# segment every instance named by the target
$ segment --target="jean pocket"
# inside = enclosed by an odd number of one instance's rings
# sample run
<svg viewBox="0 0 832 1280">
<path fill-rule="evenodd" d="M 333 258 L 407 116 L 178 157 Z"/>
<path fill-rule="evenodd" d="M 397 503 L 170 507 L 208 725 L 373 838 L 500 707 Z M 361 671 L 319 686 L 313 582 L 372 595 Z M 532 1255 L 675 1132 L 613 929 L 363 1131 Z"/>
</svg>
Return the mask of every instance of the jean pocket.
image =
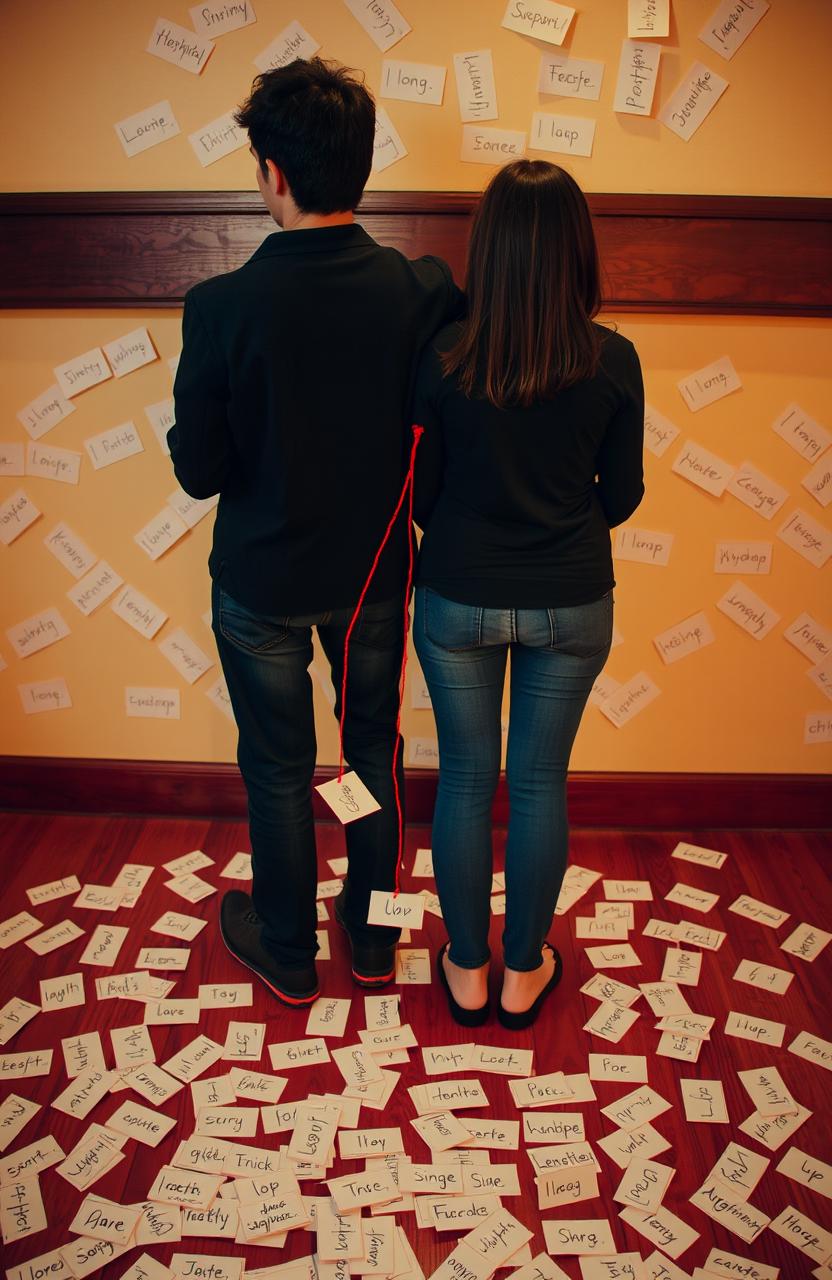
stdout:
<svg viewBox="0 0 832 1280">
<path fill-rule="evenodd" d="M 589 604 L 549 609 L 553 641 L 552 648 L 559 653 L 580 658 L 592 658 L 608 652 L 612 640 L 613 599 L 612 592 L 608 592 L 605 596 Z"/>
<path fill-rule="evenodd" d="M 449 600 L 429 588 L 425 588 L 423 603 L 423 627 L 426 637 L 435 645 L 449 652 L 461 652 L 481 647 L 482 608 Z"/>
<path fill-rule="evenodd" d="M 267 654 L 280 648 L 292 633 L 286 619 L 260 615 L 245 608 L 226 593 L 220 589 L 216 624 L 223 637 L 237 647 L 253 654 Z"/>
</svg>

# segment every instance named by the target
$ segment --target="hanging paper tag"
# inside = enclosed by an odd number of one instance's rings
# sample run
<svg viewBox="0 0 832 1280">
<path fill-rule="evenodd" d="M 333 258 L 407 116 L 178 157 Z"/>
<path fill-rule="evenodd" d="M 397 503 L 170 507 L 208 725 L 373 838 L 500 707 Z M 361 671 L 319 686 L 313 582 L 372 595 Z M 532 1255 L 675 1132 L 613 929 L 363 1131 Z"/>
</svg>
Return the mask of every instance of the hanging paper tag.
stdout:
<svg viewBox="0 0 832 1280">
<path fill-rule="evenodd" d="M 315 788 L 333 811 L 342 824 L 347 824 L 379 810 L 381 807 L 354 771 L 350 771 L 342 775 L 340 780 L 336 777 L 325 783 L 319 785 Z"/>
<path fill-rule="evenodd" d="M 422 927 L 425 899 L 420 894 L 393 893 L 374 889 L 371 893 L 367 923 L 386 926 L 403 926 L 417 930 Z"/>
</svg>

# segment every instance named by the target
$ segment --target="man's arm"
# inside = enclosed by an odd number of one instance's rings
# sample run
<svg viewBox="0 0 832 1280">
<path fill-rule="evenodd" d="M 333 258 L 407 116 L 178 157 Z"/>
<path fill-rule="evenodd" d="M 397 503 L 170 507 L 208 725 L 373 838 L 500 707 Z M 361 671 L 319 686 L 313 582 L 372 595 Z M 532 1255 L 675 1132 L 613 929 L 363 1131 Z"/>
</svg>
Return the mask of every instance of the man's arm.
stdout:
<svg viewBox="0 0 832 1280">
<path fill-rule="evenodd" d="M 193 498 L 204 499 L 220 492 L 228 474 L 233 450 L 227 415 L 228 381 L 224 362 L 217 352 L 192 293 L 185 297 L 183 320 L 183 347 L 174 384 L 175 422 L 167 434 L 167 440 L 176 477 L 183 489 Z"/>
</svg>

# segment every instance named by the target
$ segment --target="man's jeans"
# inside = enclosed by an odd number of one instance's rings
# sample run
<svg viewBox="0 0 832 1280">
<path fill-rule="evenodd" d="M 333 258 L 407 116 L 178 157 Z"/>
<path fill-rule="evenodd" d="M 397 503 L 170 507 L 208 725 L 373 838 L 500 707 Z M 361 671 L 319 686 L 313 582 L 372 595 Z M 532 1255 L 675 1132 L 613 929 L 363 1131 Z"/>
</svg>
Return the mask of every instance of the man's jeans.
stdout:
<svg viewBox="0 0 832 1280">
<path fill-rule="evenodd" d="M 503 942 L 506 965 L 528 972 L 541 964 L 541 947 L 551 923 L 567 861 L 566 773 L 572 746 L 591 689 L 607 658 L 611 640 L 613 608 L 612 593 L 593 603 L 564 608 L 500 609 L 477 607 L 451 601 L 426 587 L 416 590 L 414 641 L 431 697 L 438 731 L 440 770 L 432 840 L 434 874 L 450 941 L 449 958 L 460 967 L 477 968 L 489 959 L 490 891 L 492 872 L 491 808 L 501 766 L 501 710 L 507 658 L 510 651 L 510 708 L 506 769 L 510 808 L 506 853 L 506 910 Z"/>
<path fill-rule="evenodd" d="M 213 628 L 239 732 L 238 763 L 247 789 L 253 868 L 252 903 L 264 923 L 262 942 L 281 965 L 300 968 L 311 964 L 317 949 L 316 891 L 317 871 L 311 792 L 316 755 L 312 684 L 308 669 L 313 658 L 312 629 L 314 625 L 330 665 L 336 695 L 335 716 L 340 715 L 345 636 L 353 610 L 344 609 L 303 617 L 263 616 L 241 606 L 215 583 L 212 592 Z M 403 638 L 403 601 L 395 600 L 363 606 L 350 638 L 344 747 L 346 760 L 381 805 L 381 810 L 345 826 L 349 865 L 344 915 L 353 936 L 360 941 L 388 946 L 397 941 L 401 930 L 366 925 L 371 889 L 393 890 L 398 838 L 392 771 Z M 404 798 L 401 742 L 398 755 L 398 789 Z"/>
</svg>

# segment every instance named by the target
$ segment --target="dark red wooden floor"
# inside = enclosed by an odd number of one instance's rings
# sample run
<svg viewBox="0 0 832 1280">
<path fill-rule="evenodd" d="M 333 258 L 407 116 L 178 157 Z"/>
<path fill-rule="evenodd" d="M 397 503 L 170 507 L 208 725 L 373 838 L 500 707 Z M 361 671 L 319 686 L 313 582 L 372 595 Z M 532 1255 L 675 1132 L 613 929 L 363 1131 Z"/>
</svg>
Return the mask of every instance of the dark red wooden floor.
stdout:
<svg viewBox="0 0 832 1280">
<path fill-rule="evenodd" d="M 534 1073 L 587 1071 L 587 1053 L 647 1054 L 650 1085 L 675 1105 L 654 1124 L 673 1146 L 656 1158 L 679 1169 L 663 1203 L 702 1234 L 677 1264 L 688 1274 L 703 1263 L 712 1245 L 780 1267 L 783 1278 L 808 1276 L 812 1268 L 796 1249 L 769 1231 L 748 1246 L 687 1203 L 731 1137 L 772 1159 L 750 1202 L 772 1218 L 788 1203 L 832 1230 L 832 1202 L 774 1171 L 790 1144 L 830 1162 L 830 1078 L 826 1071 L 789 1053 L 785 1047 L 800 1030 L 832 1039 L 832 945 L 811 965 L 785 954 L 778 945 L 800 921 L 831 929 L 829 874 L 832 853 L 828 832 L 573 832 L 570 859 L 612 878 L 650 880 L 655 900 L 635 905 L 635 928 L 629 937 L 643 961 L 641 968 L 609 971 L 628 984 L 659 978 L 666 945 L 640 935 L 647 918 L 692 919 L 729 934 L 720 952 L 704 952 L 700 985 L 683 989 L 693 1009 L 716 1016 L 716 1025 L 695 1066 L 655 1056 L 658 1034 L 643 1000 L 640 1019 L 617 1046 L 591 1037 L 580 1029 L 598 1005 L 578 990 L 594 972 L 574 934 L 574 916 L 592 914 L 592 903 L 603 898 L 600 880 L 570 913 L 556 920 L 551 935 L 564 956 L 565 978 L 534 1030 L 512 1036 L 494 1020 L 469 1036 L 450 1019 L 437 985 L 401 987 L 401 1021 L 411 1023 L 420 1045 L 438 1045 L 468 1041 L 535 1049 Z M 218 874 L 234 852 L 248 848 L 245 826 L 226 822 L 0 814 L 0 857 L 4 886 L 0 920 L 29 909 L 48 927 L 69 916 L 85 930 L 85 937 L 39 959 L 21 941 L 0 954 L 0 1007 L 13 995 L 39 1004 L 38 980 L 79 971 L 79 957 L 98 922 L 130 926 L 115 972 L 130 972 L 140 947 L 176 945 L 147 930 L 164 909 L 202 917 L 210 922 L 193 944 L 189 967 L 176 981 L 176 996 L 196 996 L 199 983 L 250 980 L 219 943 L 216 922 L 219 896 L 234 884 Z M 94 1001 L 95 978 L 112 971 L 83 966 L 88 999 L 84 1007 L 39 1014 L 0 1053 L 55 1047 L 51 1075 L 1 1086 L 44 1105 L 3 1156 L 50 1132 L 68 1152 L 92 1121 L 103 1121 L 133 1093 L 104 1098 L 83 1121 L 50 1109 L 48 1103 L 66 1084 L 60 1041 L 71 1034 L 98 1029 L 111 1066 L 109 1029 L 142 1021 L 143 1007 L 134 1001 Z M 32 909 L 24 889 L 74 873 L 84 883 L 109 884 L 126 862 L 158 865 L 198 847 L 216 862 L 199 873 L 220 892 L 192 907 L 162 886 L 169 873 L 157 870 L 134 908 L 108 913 L 73 910 L 68 897 Z M 736 1128 L 753 1110 L 736 1070 L 774 1064 L 793 1094 L 814 1115 L 778 1153 L 768 1153 Z M 155 1150 L 128 1140 L 124 1160 L 92 1187 L 93 1193 L 125 1203 L 142 1201 L 156 1174 L 194 1127 L 190 1092 L 186 1087 L 162 1109 L 180 1122 Z M 162 1062 L 201 1032 L 222 1043 L 230 1018 L 267 1022 L 266 1044 L 303 1037 L 307 1016 L 281 1008 L 255 980 L 254 1006 L 246 1010 L 205 1010 L 198 1026 L 152 1027 L 157 1062 Z M 82 1198 L 50 1169 L 40 1179 L 50 1223 L 48 1230 L 5 1249 L 6 1269 L 68 1242 L 67 1228 Z M 600 1199 L 545 1213 L 544 1217 L 610 1217 L 618 1250 L 652 1253 L 645 1240 L 618 1220 L 612 1196 L 621 1172 L 601 1151 Z M 405 1086 L 422 1081 L 421 1055 L 414 1049 L 385 1113 L 362 1109 L 361 1127 L 401 1125 L 410 1155 L 427 1161 L 427 1150 L 407 1122 L 415 1114 Z M 676 1081 L 689 1076 L 723 1080 L 731 1126 L 687 1125 Z M 329 924 L 332 959 L 318 963 L 324 993 L 354 999 L 343 1044 L 353 1043 L 364 1024 L 363 994 L 351 984 L 344 942 L 335 924 Z M 522 1128 L 519 1152 L 491 1152 L 492 1161 L 518 1163 L 524 1196 L 503 1202 L 534 1231 L 533 1254 L 545 1248 Z M 723 1036 L 721 1028 L 729 1009 L 787 1023 L 783 1048 L 777 1049 Z M 794 971 L 796 976 L 783 997 L 732 980 L 738 962 L 746 958 Z M 454 1237 L 416 1230 L 413 1214 L 400 1217 L 427 1277 L 445 1256 Z M 283 1102 L 317 1090 L 342 1091 L 335 1065 L 290 1071 Z M 776 931 L 736 916 L 726 908 L 742 892 L 789 912 L 791 918 Z M 253 1247 L 244 1251 L 247 1268 L 272 1266 L 312 1252 L 313 1236 L 298 1229 L 282 1251 Z M 661 901 L 676 880 L 720 894 L 718 905 L 705 916 Z M 598 1102 L 579 1106 L 584 1116 L 590 1142 L 612 1129 L 598 1109 L 633 1086 L 595 1083 Z M 711 870 L 669 857 L 679 838 L 728 853 L 723 870 Z M 189 1239 L 177 1245 L 149 1249 L 163 1263 L 175 1251 L 240 1255 L 240 1247 L 222 1239 Z M 495 1118 L 518 1119 L 505 1077 L 482 1075 Z M 319 879 L 333 878 L 325 859 L 343 854 L 341 829 L 321 824 Z M 424 929 L 411 942 L 434 953 L 444 936 L 441 921 L 426 913 Z M 98 1273 L 107 1280 L 123 1274 L 139 1254 L 134 1249 Z M 416 848 L 431 843 L 428 828 L 412 828 L 407 836 L 407 866 Z M 565 1274 L 578 1280 L 577 1260 L 557 1259 Z M 331 1174 L 354 1172 L 363 1166 L 338 1160 Z M 434 885 L 405 875 L 404 887 L 416 890 Z M 497 832 L 495 869 L 501 868 L 504 833 Z M 266 1138 L 252 1140 L 258 1146 L 288 1141 L 289 1134 Z M 266 1050 L 255 1070 L 272 1071 Z M 304 1183 L 303 1191 L 322 1195 L 324 1186 Z M 497 952 L 501 919 L 496 918 L 493 939 Z M 228 1070 L 221 1060 L 207 1075 Z"/>
</svg>

